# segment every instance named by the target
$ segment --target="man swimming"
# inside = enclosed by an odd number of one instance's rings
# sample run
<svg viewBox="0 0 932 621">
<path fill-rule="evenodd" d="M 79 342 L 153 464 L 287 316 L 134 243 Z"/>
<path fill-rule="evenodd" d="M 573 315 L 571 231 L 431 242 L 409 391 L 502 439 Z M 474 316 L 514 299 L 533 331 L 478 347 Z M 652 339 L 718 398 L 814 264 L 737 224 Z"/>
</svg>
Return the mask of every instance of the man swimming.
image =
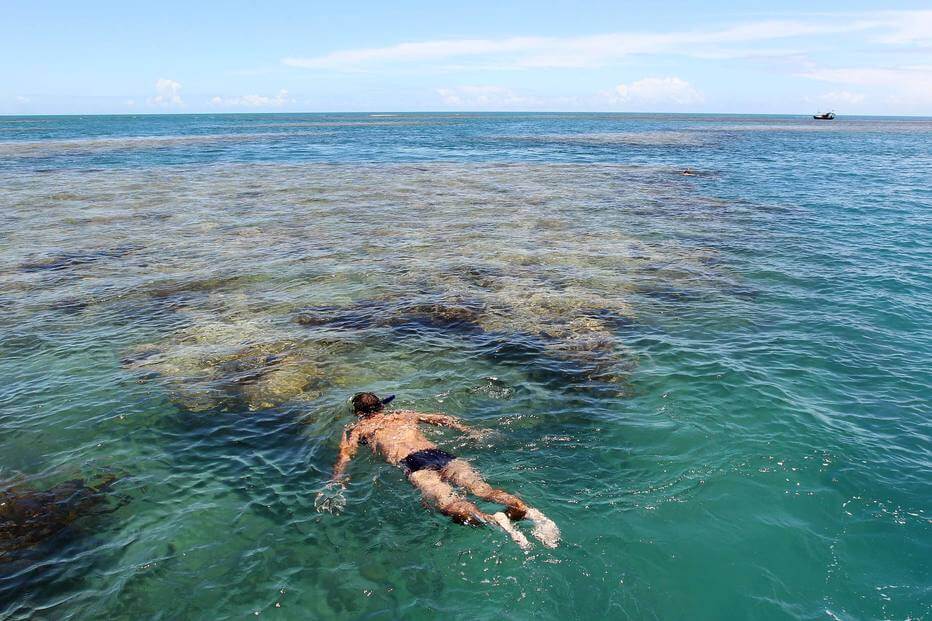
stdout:
<svg viewBox="0 0 932 621">
<path fill-rule="evenodd" d="M 442 414 L 426 414 L 407 410 L 385 411 L 384 406 L 395 396 L 379 399 L 374 393 L 359 393 L 353 397 L 352 404 L 358 420 L 344 430 L 329 489 L 345 487 L 344 471 L 360 444 L 366 444 L 375 452 L 381 453 L 388 462 L 403 468 L 409 481 L 419 489 L 426 503 L 459 523 L 473 525 L 496 524 L 524 549 L 530 548 L 529 540 L 510 522 L 527 518 L 535 523 L 532 534 L 547 547 L 556 547 L 561 536 L 556 525 L 539 511 L 527 505 L 515 495 L 490 486 L 468 462 L 440 449 L 423 435 L 418 427 L 421 423 L 446 427 L 480 438 L 484 434 L 467 426 L 454 417 Z M 484 500 L 504 505 L 506 511 L 486 514 L 454 489 L 454 485 Z M 321 492 L 317 499 L 317 510 L 338 511 L 344 502 L 340 496 Z"/>
</svg>

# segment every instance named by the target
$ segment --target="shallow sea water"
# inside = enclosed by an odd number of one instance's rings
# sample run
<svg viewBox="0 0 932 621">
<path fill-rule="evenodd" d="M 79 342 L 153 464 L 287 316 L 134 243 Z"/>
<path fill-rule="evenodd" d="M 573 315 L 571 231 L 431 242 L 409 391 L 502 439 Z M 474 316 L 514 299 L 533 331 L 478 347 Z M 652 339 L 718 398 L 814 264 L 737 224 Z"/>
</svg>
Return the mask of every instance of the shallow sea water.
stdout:
<svg viewBox="0 0 932 621">
<path fill-rule="evenodd" d="M 932 120 L 843 118 L 827 124 L 791 117 L 513 114 L 411 115 L 222 115 L 0 118 L 0 476 L 4 487 L 47 489 L 70 479 L 118 477 L 101 502 L 37 546 L 0 549 L 0 618 L 547 619 L 917 619 L 932 616 L 932 405 Z M 438 430 L 431 437 L 552 517 L 564 532 L 561 547 L 523 553 L 498 532 L 457 526 L 423 508 L 402 474 L 362 450 L 351 466 L 346 508 L 339 516 L 314 511 L 314 496 L 328 478 L 351 394 L 361 390 L 398 394 L 397 406 L 453 414 L 496 433 L 480 443 Z"/>
</svg>

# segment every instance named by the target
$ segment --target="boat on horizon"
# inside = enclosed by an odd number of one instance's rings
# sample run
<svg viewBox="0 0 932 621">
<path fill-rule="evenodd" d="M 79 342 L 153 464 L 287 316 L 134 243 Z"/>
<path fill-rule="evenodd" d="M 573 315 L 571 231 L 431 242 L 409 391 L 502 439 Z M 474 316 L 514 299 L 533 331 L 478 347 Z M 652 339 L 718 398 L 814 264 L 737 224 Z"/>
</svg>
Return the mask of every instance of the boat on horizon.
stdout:
<svg viewBox="0 0 932 621">
<path fill-rule="evenodd" d="M 813 115 L 813 119 L 818 120 L 835 120 L 835 115 L 834 111 L 830 111 L 825 113 L 820 113 Z"/>
</svg>

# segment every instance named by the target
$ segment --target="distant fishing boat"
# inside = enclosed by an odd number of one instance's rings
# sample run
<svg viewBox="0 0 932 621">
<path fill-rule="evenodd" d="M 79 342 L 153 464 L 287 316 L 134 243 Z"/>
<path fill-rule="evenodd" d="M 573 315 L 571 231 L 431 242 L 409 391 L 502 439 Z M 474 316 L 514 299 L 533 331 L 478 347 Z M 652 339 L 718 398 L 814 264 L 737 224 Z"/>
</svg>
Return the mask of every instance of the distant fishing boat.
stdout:
<svg viewBox="0 0 932 621">
<path fill-rule="evenodd" d="M 835 119 L 835 113 L 832 111 L 829 112 L 816 114 L 812 116 L 816 120 L 831 120 Z"/>
</svg>

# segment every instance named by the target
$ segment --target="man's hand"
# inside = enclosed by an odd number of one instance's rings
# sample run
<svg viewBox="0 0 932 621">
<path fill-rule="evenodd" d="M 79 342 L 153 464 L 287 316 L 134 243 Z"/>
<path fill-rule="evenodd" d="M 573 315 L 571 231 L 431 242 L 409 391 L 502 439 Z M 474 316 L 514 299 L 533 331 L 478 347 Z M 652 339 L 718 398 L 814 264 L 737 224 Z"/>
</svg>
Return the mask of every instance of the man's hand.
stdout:
<svg viewBox="0 0 932 621">
<path fill-rule="evenodd" d="M 455 417 L 444 414 L 432 414 L 412 412 L 411 414 L 416 418 L 418 422 L 450 428 L 456 430 L 469 436 L 476 440 L 483 439 L 489 432 L 485 430 L 476 429 L 465 424 Z"/>
<path fill-rule="evenodd" d="M 493 438 L 500 433 L 491 429 L 487 429 L 469 428 L 468 435 L 473 439 L 477 441 L 485 441 L 495 439 Z"/>
<path fill-rule="evenodd" d="M 345 507 L 346 503 L 346 499 L 344 495 L 345 485 L 342 481 L 333 480 L 328 483 L 323 490 L 318 493 L 315 500 L 315 508 L 318 513 L 325 511 L 332 514 L 339 514 Z"/>
</svg>

